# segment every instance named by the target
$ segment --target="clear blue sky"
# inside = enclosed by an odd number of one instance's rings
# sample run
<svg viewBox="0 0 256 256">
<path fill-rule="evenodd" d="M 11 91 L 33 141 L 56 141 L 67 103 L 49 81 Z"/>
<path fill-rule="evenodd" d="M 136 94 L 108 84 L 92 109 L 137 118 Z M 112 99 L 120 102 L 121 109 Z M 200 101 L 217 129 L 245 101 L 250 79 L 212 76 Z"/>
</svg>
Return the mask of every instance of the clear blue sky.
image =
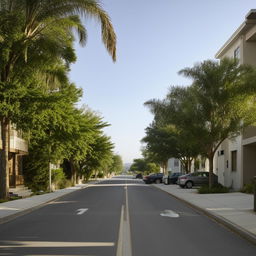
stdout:
<svg viewBox="0 0 256 256">
<path fill-rule="evenodd" d="M 244 20 L 246 14 L 252 9 L 256 8 L 256 0 L 140 0 L 101 0 L 102 6 L 108 13 L 111 19 L 117 35 L 117 62 L 113 63 L 101 42 L 100 27 L 97 22 L 89 20 L 85 21 L 88 32 L 88 41 L 85 48 L 76 45 L 78 60 L 72 67 L 70 74 L 71 80 L 84 90 L 84 95 L 80 104 L 87 104 L 91 108 L 101 113 L 105 120 L 111 124 L 105 131 L 115 144 L 115 152 L 121 155 L 125 163 L 130 162 L 135 158 L 140 157 L 141 140 L 145 135 L 144 130 L 152 120 L 152 116 L 142 103 L 153 98 L 164 98 L 170 85 L 185 85 L 191 82 L 176 74 L 180 69 L 192 66 L 197 62 L 207 59 L 213 59 L 215 54 L 219 49 Z"/>
</svg>

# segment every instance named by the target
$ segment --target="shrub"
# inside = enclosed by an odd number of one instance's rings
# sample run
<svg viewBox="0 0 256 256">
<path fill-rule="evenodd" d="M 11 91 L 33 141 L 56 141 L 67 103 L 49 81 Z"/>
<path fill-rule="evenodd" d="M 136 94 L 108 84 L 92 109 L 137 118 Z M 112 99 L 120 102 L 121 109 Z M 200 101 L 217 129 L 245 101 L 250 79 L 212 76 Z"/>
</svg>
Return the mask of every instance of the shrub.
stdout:
<svg viewBox="0 0 256 256">
<path fill-rule="evenodd" d="M 47 191 L 49 186 L 49 166 L 48 161 L 44 156 L 44 155 L 37 152 L 37 150 L 31 150 L 28 156 L 24 156 L 23 167 L 23 171 L 25 183 L 25 185 L 29 187 L 33 192 L 42 191 Z"/>
<path fill-rule="evenodd" d="M 99 172 L 97 176 L 99 177 L 97 178 L 103 178 L 104 177 L 104 173 L 103 172 Z"/>
<path fill-rule="evenodd" d="M 254 192 L 254 184 L 252 183 L 248 183 L 250 184 L 245 184 L 241 190 L 242 194 L 243 193 L 253 194 Z"/>
<path fill-rule="evenodd" d="M 53 169 L 52 172 L 52 181 L 55 185 L 55 187 L 60 189 L 65 188 L 67 184 L 67 181 L 64 173 L 62 168 L 58 168 L 60 169 Z"/>
<path fill-rule="evenodd" d="M 0 199 L 0 203 L 3 203 L 8 202 L 8 199 Z"/>
<path fill-rule="evenodd" d="M 199 194 L 204 194 L 219 193 L 227 193 L 229 192 L 229 188 L 226 187 L 220 184 L 215 184 L 217 185 L 213 185 L 210 189 L 208 185 L 205 185 L 199 188 L 198 191 Z"/>
</svg>

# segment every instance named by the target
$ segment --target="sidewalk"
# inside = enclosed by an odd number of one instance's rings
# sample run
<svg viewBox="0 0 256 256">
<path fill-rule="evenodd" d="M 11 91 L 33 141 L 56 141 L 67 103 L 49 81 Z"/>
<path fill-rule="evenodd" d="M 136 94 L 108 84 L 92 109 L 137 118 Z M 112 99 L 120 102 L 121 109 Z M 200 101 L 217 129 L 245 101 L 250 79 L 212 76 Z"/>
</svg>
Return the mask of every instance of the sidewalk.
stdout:
<svg viewBox="0 0 256 256">
<path fill-rule="evenodd" d="M 247 239 L 256 244 L 256 212 L 253 211 L 253 204 L 254 200 L 253 195 L 250 195 L 238 192 L 231 193 L 215 194 L 198 194 L 196 189 L 181 189 L 178 185 L 174 185 L 154 184 L 154 186 L 170 194 L 179 199 L 188 203 L 194 208 L 198 209 L 216 220 Z"/>
<path fill-rule="evenodd" d="M 95 183 L 93 182 L 89 182 L 91 183 L 76 185 L 76 186 L 58 190 L 54 191 L 55 192 L 48 193 L 41 195 L 37 195 L 30 197 L 27 198 L 10 201 L 4 203 L 0 203 L 0 224 L 11 220 L 19 216 L 23 215 L 36 209 L 41 207 L 47 203 L 57 199 L 63 196 L 78 190 L 89 186 L 89 185 Z"/>
</svg>

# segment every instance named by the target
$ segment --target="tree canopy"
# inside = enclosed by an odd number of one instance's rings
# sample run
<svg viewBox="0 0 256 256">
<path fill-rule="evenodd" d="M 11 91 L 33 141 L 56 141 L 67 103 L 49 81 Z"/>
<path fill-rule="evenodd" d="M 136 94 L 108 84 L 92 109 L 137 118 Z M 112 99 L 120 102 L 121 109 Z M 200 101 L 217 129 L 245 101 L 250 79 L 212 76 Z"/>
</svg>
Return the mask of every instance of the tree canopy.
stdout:
<svg viewBox="0 0 256 256">
<path fill-rule="evenodd" d="M 30 143 L 30 150 L 39 150 L 40 154 L 45 155 L 49 161 L 54 161 L 62 156 L 77 161 L 81 160 L 94 142 L 93 138 L 95 130 L 99 130 L 103 123 L 94 116 L 94 122 L 80 110 L 76 109 L 75 105 L 83 93 L 69 82 L 68 75 L 70 64 L 76 61 L 74 45 L 76 31 L 81 46 L 85 45 L 87 37 L 87 31 L 82 21 L 83 17 L 95 18 L 101 25 L 103 43 L 114 61 L 116 60 L 116 36 L 110 19 L 97 0 L 32 0 L 1 0 L 0 5 L 0 97 L 1 101 L 0 112 L 2 148 L 0 156 L 1 163 L 0 182 L 0 198 L 6 198 L 8 193 L 8 148 L 9 128 L 11 124 L 15 124 L 16 128 L 24 131 Z"/>
<path fill-rule="evenodd" d="M 214 154 L 220 145 L 225 139 L 234 137 L 243 131 L 244 128 L 255 123 L 255 71 L 252 67 L 245 65 L 240 65 L 236 60 L 224 59 L 219 62 L 210 60 L 197 64 L 194 67 L 182 69 L 179 73 L 187 77 L 192 79 L 192 85 L 187 87 L 178 86 L 172 87 L 164 100 L 153 99 L 145 103 L 154 115 L 154 122 L 146 130 L 147 136 L 143 139 L 147 144 L 146 148 L 153 154 L 155 149 L 158 145 L 160 154 L 165 155 L 160 150 L 165 148 L 164 143 L 152 132 L 152 128 L 170 132 L 165 134 L 167 138 L 162 137 L 168 147 L 173 149 L 170 151 L 170 157 L 176 157 L 180 159 L 183 164 L 187 165 L 186 170 L 190 171 L 191 160 L 200 154 L 208 158 L 210 165 L 210 186 L 212 185 L 213 161 Z"/>
<path fill-rule="evenodd" d="M 144 158 L 137 158 L 139 159 L 134 159 L 132 164 L 129 169 L 129 171 L 137 173 L 141 173 L 145 174 L 156 173 L 160 172 L 160 166 L 157 164 L 153 162 L 148 159 Z"/>
</svg>

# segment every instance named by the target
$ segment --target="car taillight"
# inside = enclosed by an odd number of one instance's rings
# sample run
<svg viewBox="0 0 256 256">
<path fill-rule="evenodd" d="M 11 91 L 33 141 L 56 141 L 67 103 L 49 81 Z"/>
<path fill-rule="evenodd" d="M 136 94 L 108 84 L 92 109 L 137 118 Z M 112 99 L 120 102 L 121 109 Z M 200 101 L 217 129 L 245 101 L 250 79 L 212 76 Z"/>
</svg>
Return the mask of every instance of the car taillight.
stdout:
<svg viewBox="0 0 256 256">
<path fill-rule="evenodd" d="M 188 178 L 186 177 L 181 177 L 178 179 L 186 180 Z"/>
</svg>

